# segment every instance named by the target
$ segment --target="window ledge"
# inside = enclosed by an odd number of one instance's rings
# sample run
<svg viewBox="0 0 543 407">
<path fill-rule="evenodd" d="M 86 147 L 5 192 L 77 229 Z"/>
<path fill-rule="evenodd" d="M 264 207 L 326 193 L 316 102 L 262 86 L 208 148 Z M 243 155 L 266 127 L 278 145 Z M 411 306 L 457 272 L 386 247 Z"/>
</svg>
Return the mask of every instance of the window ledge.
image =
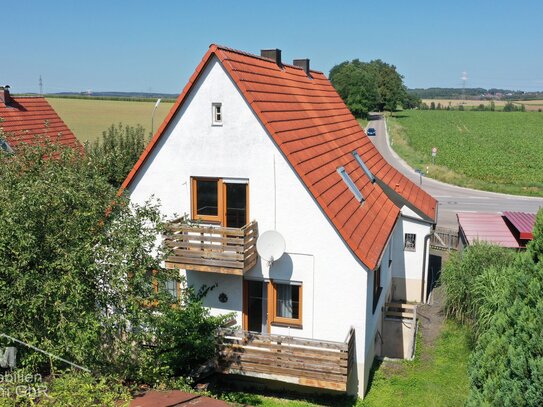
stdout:
<svg viewBox="0 0 543 407">
<path fill-rule="evenodd" d="M 301 324 L 291 323 L 275 322 L 271 322 L 271 326 L 283 327 L 287 327 L 297 329 L 303 329 L 303 325 Z"/>
</svg>

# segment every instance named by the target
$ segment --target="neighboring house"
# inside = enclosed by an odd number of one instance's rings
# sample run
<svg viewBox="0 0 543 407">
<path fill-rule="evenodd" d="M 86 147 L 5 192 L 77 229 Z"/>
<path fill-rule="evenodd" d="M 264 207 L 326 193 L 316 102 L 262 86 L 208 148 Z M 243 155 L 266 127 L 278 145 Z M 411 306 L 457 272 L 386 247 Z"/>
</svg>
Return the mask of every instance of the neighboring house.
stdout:
<svg viewBox="0 0 543 407">
<path fill-rule="evenodd" d="M 535 223 L 536 214 L 532 213 L 505 211 L 502 213 L 458 213 L 457 215 L 459 226 L 459 249 L 462 249 L 476 242 L 481 241 L 498 245 L 503 247 L 515 249 L 524 249 L 529 241 L 533 239 L 533 230 Z"/>
<path fill-rule="evenodd" d="M 29 144 L 33 144 L 41 140 L 46 140 L 74 148 L 81 149 L 81 145 L 74 135 L 47 101 L 46 99 L 40 96 L 12 96 L 9 90 L 9 86 L 0 87 L 0 149 L 5 151 L 12 152 L 17 150 L 17 146 L 23 143 Z"/>
<path fill-rule="evenodd" d="M 167 117 L 123 184 L 133 203 L 142 204 L 152 196 L 159 198 L 165 215 L 184 215 L 197 222 L 191 226 L 175 223 L 165 242 L 174 252 L 165 265 L 178 269 L 195 288 L 216 285 L 203 301 L 213 314 L 234 313 L 238 325 L 254 334 L 244 337 L 227 337 L 232 346 L 221 356 L 236 355 L 222 371 L 364 395 L 375 354 L 381 356 L 382 342 L 383 309 L 387 301 L 425 301 L 429 239 L 436 218 L 437 202 L 387 163 L 372 144 L 324 74 L 310 69 L 307 58 L 284 64 L 280 50 L 263 50 L 262 57 L 212 44 Z M 286 254 L 271 264 L 256 255 L 255 242 L 258 235 L 270 230 L 277 230 L 286 240 Z"/>
</svg>

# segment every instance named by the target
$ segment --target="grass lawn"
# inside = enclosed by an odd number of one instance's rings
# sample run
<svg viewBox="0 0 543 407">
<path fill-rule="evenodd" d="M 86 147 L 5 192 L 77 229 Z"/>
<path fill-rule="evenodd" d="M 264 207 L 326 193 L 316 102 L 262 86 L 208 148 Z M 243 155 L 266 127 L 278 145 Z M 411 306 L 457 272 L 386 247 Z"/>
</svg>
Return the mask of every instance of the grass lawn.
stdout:
<svg viewBox="0 0 543 407">
<path fill-rule="evenodd" d="M 469 381 L 467 371 L 467 364 L 470 351 L 469 346 L 469 337 L 467 329 L 453 322 L 446 321 L 440 336 L 432 348 L 421 349 L 423 341 L 417 340 L 417 355 L 413 362 L 405 361 L 399 370 L 390 368 L 390 364 L 382 364 L 375 372 L 370 390 L 360 406 L 463 406 L 468 394 Z"/>
<path fill-rule="evenodd" d="M 280 407 L 284 406 L 301 407 L 330 406 L 382 407 L 394 406 L 462 406 L 467 398 L 469 384 L 467 370 L 467 360 L 470 352 L 468 330 L 455 323 L 446 321 L 440 336 L 432 347 L 424 348 L 420 335 L 417 339 L 417 350 L 415 360 L 397 363 L 387 362 L 379 365 L 375 371 L 369 392 L 364 400 L 352 400 L 345 398 L 328 398 L 320 396 L 290 398 L 244 393 L 232 393 L 224 399 L 242 404 L 265 407 Z"/>
<path fill-rule="evenodd" d="M 91 141 L 101 136 L 104 131 L 113 124 L 117 124 L 121 122 L 126 125 L 130 125 L 134 126 L 138 124 L 142 125 L 149 133 L 151 130 L 151 118 L 155 101 L 144 102 L 132 101 L 93 100 L 81 99 L 57 98 L 47 98 L 48 101 L 67 125 L 81 142 Z M 154 130 L 156 131 L 168 113 L 173 104 L 170 102 L 162 102 L 157 109 L 154 120 Z"/>
<path fill-rule="evenodd" d="M 414 168 L 429 168 L 429 176 L 451 184 L 491 191 L 523 195 L 543 196 L 543 140 L 541 132 L 543 125 L 543 113 L 535 112 L 500 112 L 416 110 L 405 110 L 388 119 L 390 135 L 394 149 Z M 433 166 L 431 154 L 432 147 L 437 147 L 438 151 Z"/>
</svg>

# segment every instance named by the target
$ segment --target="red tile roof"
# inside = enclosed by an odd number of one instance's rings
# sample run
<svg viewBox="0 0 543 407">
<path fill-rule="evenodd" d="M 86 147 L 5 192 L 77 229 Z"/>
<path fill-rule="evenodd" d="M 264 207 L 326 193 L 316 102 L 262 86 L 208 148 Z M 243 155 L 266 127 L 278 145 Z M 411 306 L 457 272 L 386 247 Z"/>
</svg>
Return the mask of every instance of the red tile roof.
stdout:
<svg viewBox="0 0 543 407">
<path fill-rule="evenodd" d="M 518 212 L 505 211 L 503 214 L 505 218 L 509 221 L 516 230 L 520 239 L 525 240 L 533 240 L 533 231 L 535 223 L 536 214 L 532 213 Z"/>
<path fill-rule="evenodd" d="M 0 101 L 0 128 L 3 132 L 3 136 L 12 148 L 16 150 L 17 146 L 22 143 L 32 144 L 36 142 L 36 136 L 42 136 L 53 142 L 57 142 L 64 145 L 80 149 L 82 146 L 71 131 L 58 115 L 44 97 L 11 96 L 7 105 Z"/>
<path fill-rule="evenodd" d="M 375 269 L 398 217 L 400 210 L 377 183 L 372 184 L 353 157 L 352 152 L 356 151 L 374 174 L 430 219 L 435 221 L 437 202 L 387 163 L 366 135 L 330 82 L 323 73 L 312 70 L 310 79 L 302 68 L 284 64 L 281 68 L 272 60 L 212 44 L 167 117 L 122 185 L 121 191 L 128 186 L 184 101 L 204 67 L 213 55 L 219 59 L 290 164 L 351 249 L 368 268 Z M 340 166 L 344 167 L 366 200 L 361 205 L 342 180 L 336 169 Z"/>
</svg>

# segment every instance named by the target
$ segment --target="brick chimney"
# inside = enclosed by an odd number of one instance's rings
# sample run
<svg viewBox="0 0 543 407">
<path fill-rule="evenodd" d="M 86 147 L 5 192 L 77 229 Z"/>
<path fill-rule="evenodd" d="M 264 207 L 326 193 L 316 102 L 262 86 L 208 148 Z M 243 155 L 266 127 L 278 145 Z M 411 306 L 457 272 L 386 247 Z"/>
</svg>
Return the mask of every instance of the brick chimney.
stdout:
<svg viewBox="0 0 543 407">
<path fill-rule="evenodd" d="M 7 105 L 9 105 L 11 101 L 10 92 L 9 93 L 10 86 L 8 85 L 4 86 L 0 86 L 0 104 Z"/>
<path fill-rule="evenodd" d="M 293 65 L 296 66 L 303 68 L 305 72 L 308 77 L 311 77 L 310 70 L 310 60 L 308 59 L 296 59 L 294 60 L 293 61 Z"/>
<path fill-rule="evenodd" d="M 274 60 L 279 67 L 282 67 L 281 54 L 281 50 L 279 49 L 270 49 L 264 50 L 265 49 L 261 50 L 261 57 L 268 58 Z"/>
</svg>

